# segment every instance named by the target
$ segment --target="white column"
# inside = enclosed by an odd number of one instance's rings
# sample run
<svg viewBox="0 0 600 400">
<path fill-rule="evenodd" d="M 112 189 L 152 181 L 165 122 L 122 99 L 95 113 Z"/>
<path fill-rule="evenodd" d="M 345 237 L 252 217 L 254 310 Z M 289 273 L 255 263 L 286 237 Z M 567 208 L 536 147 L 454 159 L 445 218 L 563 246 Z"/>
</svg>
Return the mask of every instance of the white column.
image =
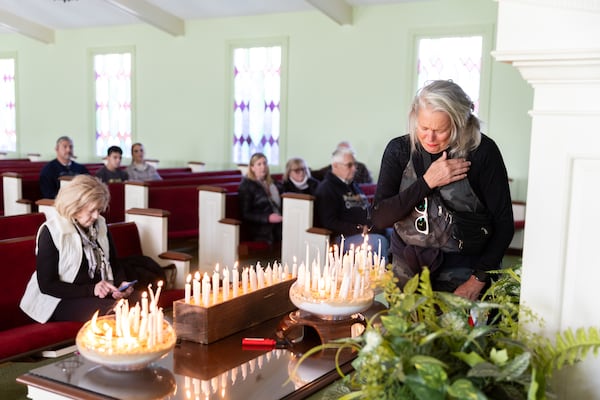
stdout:
<svg viewBox="0 0 600 400">
<path fill-rule="evenodd" d="M 497 41 L 495 59 L 514 65 L 534 89 L 530 154 L 526 220 L 524 240 L 521 304 L 531 309 L 546 322 L 543 328 L 531 324 L 526 327 L 540 332 L 553 339 L 556 332 L 571 328 L 600 326 L 600 303 L 597 232 L 600 221 L 600 210 L 596 205 L 600 190 L 600 3 L 581 0 L 499 0 Z M 555 375 L 555 391 L 560 399 L 600 399 L 600 382 L 597 378 L 600 370 L 600 359 L 589 355 L 586 361 Z"/>
</svg>

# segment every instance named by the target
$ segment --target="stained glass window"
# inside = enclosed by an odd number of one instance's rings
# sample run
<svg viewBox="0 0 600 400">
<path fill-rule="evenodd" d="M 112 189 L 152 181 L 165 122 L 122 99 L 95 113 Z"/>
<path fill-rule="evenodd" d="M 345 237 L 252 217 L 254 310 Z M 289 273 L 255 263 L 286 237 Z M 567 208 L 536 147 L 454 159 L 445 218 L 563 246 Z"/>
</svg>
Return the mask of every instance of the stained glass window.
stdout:
<svg viewBox="0 0 600 400">
<path fill-rule="evenodd" d="M 417 83 L 419 88 L 423 87 L 427 81 L 442 79 L 451 79 L 463 88 L 475 105 L 475 113 L 479 111 L 482 58 L 482 51 L 483 37 L 479 35 L 474 36 L 429 38 L 419 39 L 418 44 Z"/>
<path fill-rule="evenodd" d="M 15 70 L 15 58 L 0 58 L 0 75 L 2 78 L 0 81 L 0 151 L 16 151 L 16 127 Z"/>
<path fill-rule="evenodd" d="M 243 164 L 248 163 L 251 155 L 257 152 L 261 152 L 265 154 L 270 164 L 275 165 L 279 163 L 280 144 L 281 86 L 282 46 L 272 46 L 270 47 L 241 47 L 233 49 L 233 159 L 234 163 Z"/>
<path fill-rule="evenodd" d="M 95 97 L 96 155 L 105 157 L 108 147 L 115 145 L 122 148 L 124 157 L 129 157 L 132 139 L 132 55 L 130 52 L 94 55 Z"/>
</svg>

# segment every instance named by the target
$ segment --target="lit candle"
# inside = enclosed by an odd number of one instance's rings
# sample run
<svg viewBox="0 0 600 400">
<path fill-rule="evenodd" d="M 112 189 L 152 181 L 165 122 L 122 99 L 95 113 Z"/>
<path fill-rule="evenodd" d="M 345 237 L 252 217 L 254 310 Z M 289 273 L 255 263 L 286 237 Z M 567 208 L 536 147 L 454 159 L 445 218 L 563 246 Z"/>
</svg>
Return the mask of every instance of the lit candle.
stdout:
<svg viewBox="0 0 600 400">
<path fill-rule="evenodd" d="M 224 301 L 229 299 L 229 271 L 227 266 L 223 271 L 223 299 Z"/>
<path fill-rule="evenodd" d="M 194 304 L 196 305 L 200 305 L 201 297 L 200 275 L 200 274 L 199 270 L 194 274 L 193 290 Z"/>
<path fill-rule="evenodd" d="M 148 313 L 148 296 L 147 292 L 143 292 L 142 295 L 142 317 L 147 317 Z"/>
<path fill-rule="evenodd" d="M 265 284 L 264 273 L 263 268 L 257 265 L 257 288 L 261 289 L 264 288 Z"/>
<path fill-rule="evenodd" d="M 185 303 L 188 304 L 190 303 L 191 295 L 191 278 L 192 280 L 191 274 L 189 274 L 186 279 L 185 290 Z"/>
<path fill-rule="evenodd" d="M 202 282 L 202 298 L 203 304 L 206 308 L 209 304 L 210 300 L 210 278 L 207 272 L 205 272 L 204 275 Z"/>
<path fill-rule="evenodd" d="M 160 296 L 163 284 L 163 281 L 161 280 L 160 279 L 157 283 L 158 288 L 154 297 L 155 307 L 158 307 L 159 301 Z"/>
<path fill-rule="evenodd" d="M 245 294 L 248 292 L 248 288 L 249 272 L 249 268 L 247 267 L 242 269 L 242 293 Z"/>
<path fill-rule="evenodd" d="M 304 278 L 305 271 L 304 266 L 302 263 L 299 269 L 298 268 L 297 279 L 296 283 L 297 281 L 298 288 L 302 288 L 304 286 L 305 282 L 305 276 Z"/>
<path fill-rule="evenodd" d="M 237 266 L 238 264 L 237 261 L 234 265 L 232 273 L 233 277 L 233 283 L 232 287 L 233 291 L 233 296 L 234 298 L 238 296 L 239 282 L 239 277 L 238 270 Z"/>
<path fill-rule="evenodd" d="M 214 271 L 212 279 L 213 302 L 213 304 L 214 304 L 218 303 L 219 283 L 219 265 L 217 264 Z"/>
<path fill-rule="evenodd" d="M 273 271 L 270 265 L 268 265 L 264 275 L 265 275 L 265 283 L 268 287 L 269 286 L 273 284 Z"/>
<path fill-rule="evenodd" d="M 257 289 L 257 274 L 253 266 L 251 266 L 249 272 L 249 278 L 250 288 L 253 292 L 254 291 Z M 260 269 L 260 264 L 259 267 Z"/>
</svg>

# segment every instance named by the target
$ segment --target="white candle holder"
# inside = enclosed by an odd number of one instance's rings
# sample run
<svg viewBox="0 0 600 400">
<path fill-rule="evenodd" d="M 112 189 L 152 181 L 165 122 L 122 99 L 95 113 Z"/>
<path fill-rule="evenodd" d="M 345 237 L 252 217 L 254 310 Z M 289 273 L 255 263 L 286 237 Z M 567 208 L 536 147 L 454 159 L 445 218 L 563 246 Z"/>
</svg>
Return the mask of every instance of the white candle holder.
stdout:
<svg viewBox="0 0 600 400">
<path fill-rule="evenodd" d="M 76 339 L 77 348 L 81 355 L 88 359 L 112 370 L 125 371 L 141 370 L 145 368 L 151 363 L 165 356 L 175 345 L 177 337 L 175 331 L 167 321 L 162 322 L 162 340 L 148 346 L 148 339 L 141 339 L 137 336 L 121 337 L 114 335 L 107 335 L 108 328 L 115 333 L 116 323 L 115 317 L 111 315 L 93 319 L 85 323 L 78 333 Z"/>
<path fill-rule="evenodd" d="M 322 296 L 316 291 L 307 291 L 296 282 L 290 288 L 289 296 L 292 303 L 299 309 L 319 317 L 319 318 L 327 320 L 348 318 L 353 315 L 367 310 L 373 302 L 374 296 L 374 291 L 370 288 L 364 289 L 362 295 L 345 299 L 338 297 L 331 298 L 328 296 Z"/>
</svg>

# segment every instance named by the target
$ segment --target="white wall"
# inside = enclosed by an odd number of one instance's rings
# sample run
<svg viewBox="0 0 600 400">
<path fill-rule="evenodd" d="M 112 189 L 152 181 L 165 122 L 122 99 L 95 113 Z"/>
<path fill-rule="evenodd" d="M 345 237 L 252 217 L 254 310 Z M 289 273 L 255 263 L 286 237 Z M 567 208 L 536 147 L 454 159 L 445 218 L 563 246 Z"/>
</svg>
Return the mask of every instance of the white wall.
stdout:
<svg viewBox="0 0 600 400">
<path fill-rule="evenodd" d="M 227 79 L 226 54 L 228 41 L 285 36 L 289 41 L 288 109 L 282 160 L 299 155 L 305 157 L 310 165 L 318 168 L 328 163 L 332 147 L 342 139 L 349 139 L 358 151 L 358 157 L 377 175 L 381 156 L 388 139 L 406 133 L 407 106 L 413 93 L 412 37 L 414 32 L 437 32 L 441 29 L 459 30 L 478 25 L 494 33 L 497 15 L 497 3 L 492 0 L 434 0 L 430 1 L 355 8 L 353 26 L 340 26 L 319 12 L 311 12 L 186 21 L 186 35 L 175 37 L 146 25 L 56 31 L 55 44 L 46 45 L 16 34 L 0 34 L 0 52 L 16 52 L 18 67 L 18 155 L 41 152 L 43 159 L 52 159 L 55 139 L 65 133 L 74 137 L 76 154 L 85 162 L 99 161 L 95 154 L 89 49 L 131 46 L 135 48 L 136 87 L 134 140 L 145 143 L 148 158 L 160 158 L 160 166 L 182 165 L 191 160 L 206 162 L 206 169 L 231 167 L 230 150 L 232 136 L 227 131 Z M 509 175 L 519 181 L 517 199 L 525 198 L 530 121 L 525 114 L 532 102 L 532 90 L 512 68 L 494 61 L 491 56 L 485 55 L 484 62 L 491 66 L 489 98 L 481 99 L 490 103 L 486 130 L 498 143 L 506 158 Z"/>
</svg>

